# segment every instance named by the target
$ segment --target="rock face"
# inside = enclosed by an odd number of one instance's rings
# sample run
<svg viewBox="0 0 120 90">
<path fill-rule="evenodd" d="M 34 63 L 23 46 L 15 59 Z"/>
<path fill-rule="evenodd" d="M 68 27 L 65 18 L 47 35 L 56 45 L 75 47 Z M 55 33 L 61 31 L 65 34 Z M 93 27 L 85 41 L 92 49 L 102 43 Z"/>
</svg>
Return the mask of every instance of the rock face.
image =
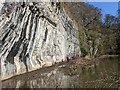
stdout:
<svg viewBox="0 0 120 90">
<path fill-rule="evenodd" d="M 1 79 L 3 80 L 11 77 L 17 75 L 35 70 L 46 66 L 50 66 L 58 62 L 64 61 L 80 55 L 79 43 L 77 38 L 76 37 L 76 30 L 74 25 L 63 9 L 61 9 L 60 4 L 59 2 L 48 2 L 30 3 L 24 2 L 26 3 L 5 3 L 5 4 L 2 9 L 0 17 L 0 50 L 1 70 Z"/>
</svg>

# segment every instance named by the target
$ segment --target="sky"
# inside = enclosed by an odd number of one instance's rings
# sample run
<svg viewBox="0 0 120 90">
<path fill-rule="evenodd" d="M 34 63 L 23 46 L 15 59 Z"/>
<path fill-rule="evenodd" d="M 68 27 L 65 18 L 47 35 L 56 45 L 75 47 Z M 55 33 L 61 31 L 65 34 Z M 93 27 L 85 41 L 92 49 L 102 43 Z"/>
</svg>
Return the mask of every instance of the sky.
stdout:
<svg viewBox="0 0 120 90">
<path fill-rule="evenodd" d="M 103 13 L 103 19 L 105 15 L 106 14 L 110 14 L 114 16 L 118 15 L 117 14 L 118 6 L 118 2 L 89 2 L 89 4 L 93 5 L 101 9 L 102 15 Z"/>
</svg>

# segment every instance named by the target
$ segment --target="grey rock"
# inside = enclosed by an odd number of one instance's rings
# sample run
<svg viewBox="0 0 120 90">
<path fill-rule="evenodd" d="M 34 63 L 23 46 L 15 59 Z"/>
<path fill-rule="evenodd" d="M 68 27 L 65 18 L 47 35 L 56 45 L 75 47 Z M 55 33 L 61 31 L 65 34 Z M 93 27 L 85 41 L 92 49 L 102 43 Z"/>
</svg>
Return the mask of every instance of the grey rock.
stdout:
<svg viewBox="0 0 120 90">
<path fill-rule="evenodd" d="M 29 3 L 28 2 L 23 5 L 23 3 L 16 3 L 12 4 L 7 2 L 7 6 L 3 6 L 2 10 L 9 8 L 8 6 L 10 6 L 9 4 L 13 5 L 11 9 L 11 10 L 5 12 L 0 15 L 0 50 L 1 70 L 1 80 L 7 79 L 13 76 L 18 75 L 38 69 L 43 67 L 50 66 L 54 64 L 60 62 L 68 60 L 66 59 L 71 59 L 74 57 L 80 56 L 81 54 L 79 46 L 79 42 L 77 38 L 76 37 L 76 28 L 67 14 L 62 10 L 58 8 L 60 4 L 51 5 L 51 2 Z"/>
</svg>

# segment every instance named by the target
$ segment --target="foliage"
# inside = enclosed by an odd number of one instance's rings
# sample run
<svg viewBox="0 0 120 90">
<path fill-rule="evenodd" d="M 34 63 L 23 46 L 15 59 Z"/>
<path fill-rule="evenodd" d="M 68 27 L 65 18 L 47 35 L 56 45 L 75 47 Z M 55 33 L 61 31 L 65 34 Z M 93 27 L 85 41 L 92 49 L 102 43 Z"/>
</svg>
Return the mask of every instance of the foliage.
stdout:
<svg viewBox="0 0 120 90">
<path fill-rule="evenodd" d="M 120 54 L 120 32 L 119 27 L 120 29 L 120 24 L 118 22 L 119 18 L 116 17 L 109 14 L 106 14 L 104 21 L 102 21 L 101 15 L 102 17 L 101 10 L 96 7 L 95 7 L 91 5 L 86 4 L 88 3 L 78 2 L 80 3 L 72 2 L 73 3 L 67 2 L 69 3 L 62 3 L 62 6 L 66 12 L 72 19 L 76 21 L 79 30 L 78 33 L 79 39 L 81 51 L 83 56 L 87 55 L 94 56 L 105 54 Z"/>
</svg>

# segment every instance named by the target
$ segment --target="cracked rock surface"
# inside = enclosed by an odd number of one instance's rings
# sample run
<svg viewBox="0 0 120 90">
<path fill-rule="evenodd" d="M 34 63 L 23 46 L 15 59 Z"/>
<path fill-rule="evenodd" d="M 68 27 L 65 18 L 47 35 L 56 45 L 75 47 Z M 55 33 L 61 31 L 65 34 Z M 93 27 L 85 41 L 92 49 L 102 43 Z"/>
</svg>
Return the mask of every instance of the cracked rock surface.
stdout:
<svg viewBox="0 0 120 90">
<path fill-rule="evenodd" d="M 1 78 L 2 80 L 7 79 L 13 76 L 32 71 L 43 67 L 50 66 L 56 63 L 70 59 L 74 58 L 72 57 L 80 56 L 81 52 L 80 51 L 78 39 L 76 37 L 76 28 L 72 22 L 72 21 L 67 15 L 63 9 L 60 9 L 60 3 L 58 2 L 54 3 L 50 2 L 41 2 L 37 3 L 29 2 L 31 3 L 25 2 L 17 3 L 5 3 L 2 8 L 0 15 L 0 50 L 1 70 Z"/>
</svg>

